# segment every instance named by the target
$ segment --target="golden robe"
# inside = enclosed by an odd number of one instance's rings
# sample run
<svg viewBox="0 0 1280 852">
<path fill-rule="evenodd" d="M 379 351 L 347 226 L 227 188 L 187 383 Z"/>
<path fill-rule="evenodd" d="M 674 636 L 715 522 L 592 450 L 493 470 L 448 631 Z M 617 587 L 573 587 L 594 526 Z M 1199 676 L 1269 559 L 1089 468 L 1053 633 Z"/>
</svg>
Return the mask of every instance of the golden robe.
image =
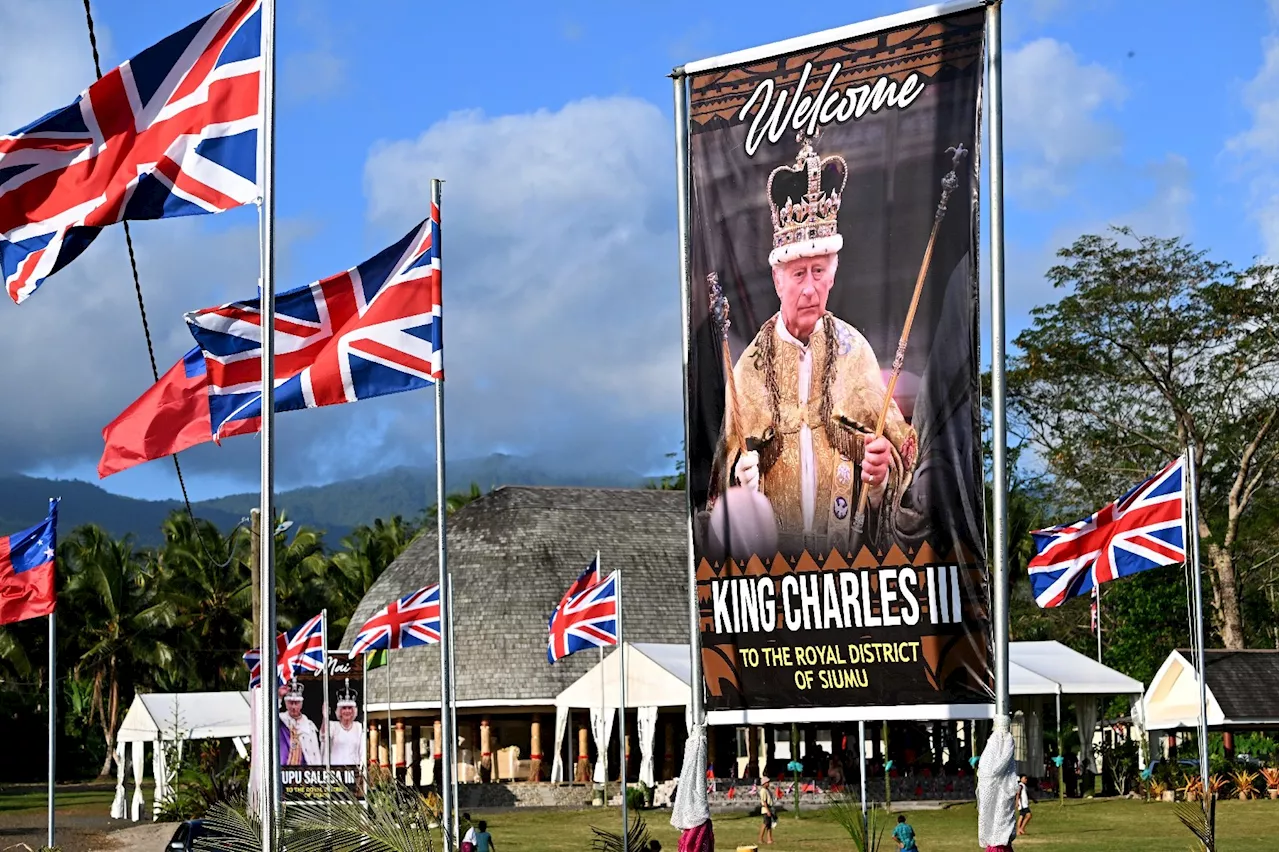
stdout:
<svg viewBox="0 0 1280 852">
<path fill-rule="evenodd" d="M 894 401 L 890 405 L 883 432 L 891 444 L 892 464 L 879 507 L 868 506 L 861 533 L 853 522 L 862 482 L 860 469 L 865 439 L 874 434 L 886 389 L 874 351 L 857 329 L 828 312 L 816 325 L 808 345 L 811 372 L 807 403 L 800 405 L 801 348 L 779 337 L 780 314 L 767 320 L 733 368 L 739 423 L 734 422 L 734 401 L 727 396 L 724 435 L 718 471 L 725 471 L 725 448 L 739 448 L 743 437 L 748 449 L 759 452 L 760 490 L 769 500 L 778 523 L 780 548 L 785 554 L 807 549 L 812 554 L 854 550 L 865 544 L 883 552 L 891 544 L 894 526 L 891 520 L 911 479 L 917 453 L 917 436 Z M 806 529 L 802 499 L 802 425 L 809 426 L 813 453 L 813 518 Z M 733 462 L 726 467 L 731 476 Z"/>
</svg>

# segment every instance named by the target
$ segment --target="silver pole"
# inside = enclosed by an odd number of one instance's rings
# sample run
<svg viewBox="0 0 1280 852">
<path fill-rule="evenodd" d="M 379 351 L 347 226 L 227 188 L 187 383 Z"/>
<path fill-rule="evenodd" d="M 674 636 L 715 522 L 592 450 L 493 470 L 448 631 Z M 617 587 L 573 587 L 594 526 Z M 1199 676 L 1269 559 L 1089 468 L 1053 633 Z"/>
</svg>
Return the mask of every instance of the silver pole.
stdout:
<svg viewBox="0 0 1280 852">
<path fill-rule="evenodd" d="M 615 573 L 616 581 L 618 646 L 620 672 L 619 677 L 619 699 L 620 703 L 618 713 L 619 729 L 620 778 L 622 829 L 622 851 L 627 852 L 628 846 L 627 770 L 625 728 L 626 692 L 626 680 L 627 676 L 625 644 L 623 630 L 623 610 L 621 573 L 618 569 Z"/>
<path fill-rule="evenodd" d="M 1198 515 L 1198 480 L 1193 445 L 1188 445 L 1185 452 L 1187 481 L 1186 488 L 1189 523 L 1189 541 L 1188 554 L 1191 560 L 1191 572 L 1194 590 L 1196 654 L 1199 684 L 1198 736 L 1200 770 L 1204 793 L 1203 805 L 1207 814 L 1209 807 L 1209 765 L 1206 708 L 1207 699 L 1203 594 L 1200 558 Z"/>
<path fill-rule="evenodd" d="M 331 797 L 331 776 L 332 772 L 331 763 L 331 744 L 329 720 L 330 706 L 328 638 L 327 627 L 327 607 L 321 611 L 322 625 L 322 674 L 323 714 L 321 732 L 324 740 L 323 744 L 325 767 L 324 797 L 327 803 Z"/>
<path fill-rule="evenodd" d="M 682 334 L 682 374 L 684 409 L 684 433 L 686 464 L 686 520 L 690 654 L 691 721 L 694 726 L 705 722 L 700 641 L 700 623 L 697 590 L 696 566 L 692 525 L 694 514 L 690 476 L 692 472 L 688 463 L 691 434 L 691 415 L 689 401 L 690 303 L 689 182 L 689 116 L 687 82 L 682 69 L 676 69 L 673 74 L 676 129 L 677 187 L 678 206 L 677 217 L 680 247 L 679 258 Z"/>
<path fill-rule="evenodd" d="M 261 445 L 260 516 L 264 525 L 274 529 L 275 517 L 273 506 L 274 333 L 274 152 L 275 0 L 262 0 L 262 52 L 263 62 L 261 101 L 263 127 L 261 149 L 260 251 L 261 255 L 260 308 L 262 333 L 261 353 Z M 263 780 L 261 845 L 263 852 L 276 852 L 281 802 L 280 774 L 277 767 L 279 752 L 279 727 L 276 715 L 276 650 L 274 630 L 276 626 L 274 532 L 260 536 L 260 607 L 262 618 L 260 637 L 262 682 L 261 697 L 262 742 L 265 747 L 260 766 Z"/>
<path fill-rule="evenodd" d="M 456 744 L 455 721 L 453 714 L 453 637 L 451 608 L 452 586 L 447 564 L 447 542 L 446 523 L 447 517 L 443 357 L 443 350 L 439 353 L 442 375 L 435 381 L 435 396 L 438 562 L 441 608 L 441 707 L 442 731 L 447 757 L 441 779 L 441 817 L 444 849 L 454 848 L 457 833 L 455 791 L 454 786 Z M 440 208 L 442 180 L 431 179 L 431 204 Z M 436 247 L 442 291 L 442 238 Z"/>
<path fill-rule="evenodd" d="M 49 849 L 57 849 L 55 839 L 55 800 L 56 756 L 56 722 L 57 718 L 56 705 L 56 612 L 50 612 L 48 619 L 48 661 L 49 665 L 48 680 L 48 738 L 47 845 Z"/>
<path fill-rule="evenodd" d="M 986 11 L 987 76 L 989 93 L 989 201 L 991 209 L 990 241 L 991 283 L 993 465 L 994 469 L 993 506 L 994 533 L 991 550 L 992 623 L 994 647 L 995 715 L 998 720 L 1009 716 L 1009 667 L 1008 650 L 1009 632 L 1007 542 L 1007 448 L 1005 390 L 1005 333 L 1002 102 L 1002 70 L 1000 1 L 996 0 Z"/>
<path fill-rule="evenodd" d="M 460 800 L 458 791 L 457 760 L 457 741 L 456 736 L 448 744 L 448 752 L 451 768 L 450 772 L 452 799 L 454 804 L 453 819 L 453 829 L 455 838 L 460 835 L 460 818 L 457 804 Z M 453 732 L 458 731 L 457 716 L 456 695 L 451 694 L 449 713 Z M 455 659 L 450 649 L 449 659 L 450 685 L 457 685 Z M 454 601 L 454 589 L 451 575 L 448 588 L 450 612 L 452 612 Z M 451 649 L 455 647 L 452 615 L 448 625 L 448 636 Z"/>
<path fill-rule="evenodd" d="M 861 807 L 864 835 L 867 827 L 867 784 L 865 748 L 866 738 L 866 720 L 858 720 L 858 753 Z"/>
<path fill-rule="evenodd" d="M 392 684 L 391 677 L 391 663 L 393 655 L 389 653 L 391 649 L 389 645 L 387 652 L 386 678 L 387 696 L 387 715 L 388 729 L 387 742 L 389 765 L 392 778 L 396 778 L 395 747 L 391 705 Z"/>
<path fill-rule="evenodd" d="M 600 706 L 601 730 L 600 734 L 603 735 L 606 710 L 606 696 L 605 692 L 606 680 L 604 667 L 605 649 L 602 645 L 598 647 L 601 693 Z M 607 742 L 605 742 L 602 751 L 601 762 L 604 768 L 602 772 L 602 803 L 607 806 L 608 796 L 607 751 Z M 597 550 L 595 579 L 596 577 L 597 583 L 602 575 L 602 568 L 600 562 L 600 554 Z M 593 731 L 593 737 L 597 733 Z"/>
<path fill-rule="evenodd" d="M 1095 586 L 1095 594 L 1097 646 L 1097 659 L 1098 663 L 1102 663 L 1103 648 L 1102 633 L 1102 609 L 1101 602 L 1102 594 L 1100 585 Z"/>
</svg>

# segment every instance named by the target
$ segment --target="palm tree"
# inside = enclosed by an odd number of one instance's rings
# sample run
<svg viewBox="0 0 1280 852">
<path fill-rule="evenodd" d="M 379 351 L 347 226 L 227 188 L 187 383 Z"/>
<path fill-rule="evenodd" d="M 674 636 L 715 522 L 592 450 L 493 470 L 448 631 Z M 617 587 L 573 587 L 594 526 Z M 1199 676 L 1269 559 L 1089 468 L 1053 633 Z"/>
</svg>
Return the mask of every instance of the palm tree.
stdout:
<svg viewBox="0 0 1280 852">
<path fill-rule="evenodd" d="M 92 681 L 92 716 L 101 726 L 107 752 L 101 772 L 104 777 L 110 772 L 122 704 L 137 685 L 148 681 L 151 675 L 175 668 L 177 658 L 172 647 L 165 641 L 165 630 L 176 623 L 175 603 L 158 595 L 155 563 L 136 550 L 129 536 L 117 541 L 95 524 L 77 528 L 60 547 L 59 561 L 67 572 L 66 600 L 70 605 L 59 609 L 70 623 L 67 635 L 74 638 L 72 674 Z"/>
<path fill-rule="evenodd" d="M 330 598 L 329 581 L 331 562 L 325 550 L 322 533 L 309 527 L 300 526 L 293 528 L 292 540 L 288 538 L 287 529 L 275 533 L 276 584 L 277 588 L 277 625 L 283 628 L 291 628 L 327 607 Z M 276 526 L 277 531 L 286 522 L 283 512 Z"/>
<path fill-rule="evenodd" d="M 189 661 L 186 671 L 189 689 L 229 689 L 243 686 L 246 674 L 240 663 L 241 654 L 252 645 L 252 594 L 249 565 L 251 538 L 248 530 L 238 526 L 226 537 L 211 522 L 194 519 L 184 512 L 176 511 L 162 524 L 164 543 L 158 553 L 160 576 L 160 593 L 175 609 L 180 630 L 174 638 L 183 658 Z"/>
<path fill-rule="evenodd" d="M 469 503 L 479 499 L 484 495 L 477 483 L 472 482 L 468 492 L 456 492 L 446 496 L 446 517 L 453 515 L 456 511 Z M 434 528 L 437 521 L 437 506 L 433 504 L 426 509 L 424 515 L 424 527 Z"/>
<path fill-rule="evenodd" d="M 378 518 L 372 526 L 361 525 L 342 541 L 343 550 L 334 555 L 332 560 L 334 571 L 330 574 L 329 593 L 331 622 L 335 636 L 345 631 L 352 613 L 380 575 L 424 530 L 396 515 L 388 523 Z"/>
</svg>

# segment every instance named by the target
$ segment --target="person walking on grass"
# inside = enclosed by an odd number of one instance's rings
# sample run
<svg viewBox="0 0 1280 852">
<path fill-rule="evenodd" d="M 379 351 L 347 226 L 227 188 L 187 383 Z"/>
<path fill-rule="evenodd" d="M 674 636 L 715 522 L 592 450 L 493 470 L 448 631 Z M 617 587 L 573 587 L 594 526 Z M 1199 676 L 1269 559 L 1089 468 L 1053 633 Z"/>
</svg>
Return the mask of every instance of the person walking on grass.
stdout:
<svg viewBox="0 0 1280 852">
<path fill-rule="evenodd" d="M 898 844 L 900 852 L 919 852 L 916 842 L 914 829 L 906 820 L 905 814 L 897 817 L 897 824 L 892 833 L 894 838 Z"/>
<path fill-rule="evenodd" d="M 476 843 L 475 838 L 476 832 L 476 828 L 469 813 L 464 812 L 461 819 L 466 823 L 467 828 L 460 846 L 460 852 L 476 852 Z"/>
<path fill-rule="evenodd" d="M 1026 829 L 1031 818 L 1030 799 L 1028 789 L 1028 776 L 1022 775 L 1019 780 L 1017 798 L 1018 816 L 1016 836 L 1023 836 L 1027 833 Z"/>
<path fill-rule="evenodd" d="M 487 829 L 487 821 L 481 820 L 476 824 L 475 845 L 476 852 L 496 852 L 496 846 L 491 835 Z"/>
<path fill-rule="evenodd" d="M 758 843 L 762 845 L 773 844 L 773 826 L 776 822 L 774 810 L 774 797 L 769 778 L 766 776 L 761 778 L 758 790 L 761 809 L 762 823 L 759 833 Z"/>
</svg>

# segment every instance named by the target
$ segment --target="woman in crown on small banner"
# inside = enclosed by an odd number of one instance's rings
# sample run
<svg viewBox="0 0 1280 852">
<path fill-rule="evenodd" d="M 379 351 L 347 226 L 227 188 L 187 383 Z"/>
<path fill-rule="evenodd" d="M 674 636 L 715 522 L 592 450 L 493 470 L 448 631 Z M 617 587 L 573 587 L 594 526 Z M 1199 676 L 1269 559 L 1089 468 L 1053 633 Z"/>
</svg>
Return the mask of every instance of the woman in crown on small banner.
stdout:
<svg viewBox="0 0 1280 852">
<path fill-rule="evenodd" d="M 330 750 L 330 763 L 334 766 L 358 766 L 362 763 L 363 745 L 363 725 L 357 720 L 358 696 L 347 678 L 343 688 L 337 692 L 336 715 L 338 724 L 331 724 L 327 705 L 323 712 L 323 727 L 322 736 L 327 736 Z"/>
<path fill-rule="evenodd" d="M 319 733 L 314 722 L 303 714 L 303 684 L 296 679 L 290 682 L 284 693 L 285 712 L 281 713 L 282 734 L 287 733 L 287 737 L 281 736 L 282 764 L 289 766 L 323 766 L 324 762 L 320 747 Z"/>
</svg>

